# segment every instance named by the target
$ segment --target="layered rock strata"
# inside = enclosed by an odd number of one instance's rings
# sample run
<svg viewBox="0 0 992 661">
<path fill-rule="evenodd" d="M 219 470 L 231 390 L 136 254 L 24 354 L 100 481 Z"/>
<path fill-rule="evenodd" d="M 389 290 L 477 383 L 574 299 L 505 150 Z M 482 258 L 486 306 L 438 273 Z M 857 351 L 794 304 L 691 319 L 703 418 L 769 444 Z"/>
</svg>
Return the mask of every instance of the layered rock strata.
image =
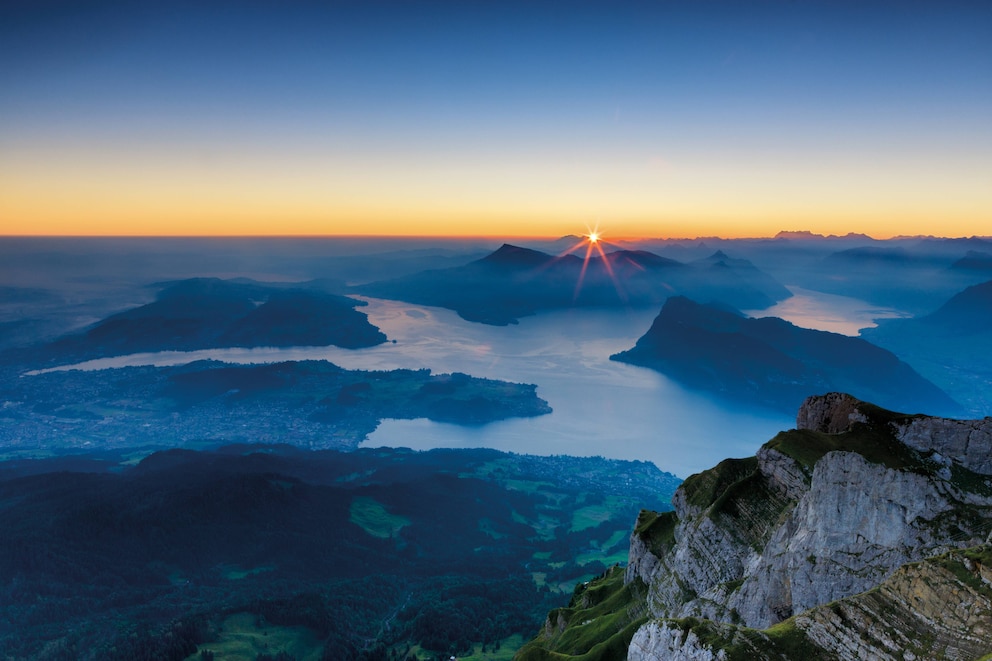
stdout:
<svg viewBox="0 0 992 661">
<path fill-rule="evenodd" d="M 983 544 L 992 530 L 992 419 L 965 421 L 895 414 L 838 393 L 808 399 L 797 414 L 797 429 L 779 434 L 750 459 L 726 461 L 686 480 L 673 499 L 674 514 L 642 513 L 632 540 L 626 578 L 648 584 L 648 606 L 655 619 L 635 633 L 628 659 L 717 659 L 721 650 L 766 649 L 772 644 L 756 633 L 790 618 L 800 638 L 823 658 L 881 658 L 895 650 L 923 649 L 922 637 L 936 641 L 940 631 L 968 631 L 992 652 L 988 629 L 989 603 L 979 593 L 949 592 L 951 582 L 933 574 L 950 570 L 923 565 L 911 570 L 899 567 L 957 549 Z M 949 603 L 973 604 L 985 619 L 969 620 L 964 607 L 933 607 L 939 595 Z M 907 615 L 891 633 L 882 631 L 889 616 L 878 604 Z M 707 623 L 706 636 L 684 619 L 698 618 Z M 846 604 L 838 610 L 821 608 L 832 601 Z M 848 599 L 882 585 L 872 596 Z M 987 585 L 988 569 L 982 569 L 978 583 Z M 944 586 L 927 591 L 923 585 Z"/>
</svg>

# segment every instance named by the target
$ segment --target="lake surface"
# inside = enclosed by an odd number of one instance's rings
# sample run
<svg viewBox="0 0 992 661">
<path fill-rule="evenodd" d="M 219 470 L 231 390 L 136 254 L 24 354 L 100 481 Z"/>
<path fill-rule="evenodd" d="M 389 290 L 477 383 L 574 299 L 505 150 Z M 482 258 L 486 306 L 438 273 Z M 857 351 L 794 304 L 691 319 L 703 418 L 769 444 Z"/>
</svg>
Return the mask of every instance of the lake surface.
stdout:
<svg viewBox="0 0 992 661">
<path fill-rule="evenodd" d="M 764 310 L 745 311 L 751 317 L 778 317 L 801 327 L 828 331 L 851 336 L 858 336 L 861 329 L 876 326 L 875 319 L 907 317 L 908 314 L 895 309 L 872 305 L 859 299 L 809 290 L 794 286 L 788 286 L 789 291 L 793 293 L 792 297 Z"/>
<path fill-rule="evenodd" d="M 139 365 L 175 365 L 206 358 L 236 363 L 260 363 L 290 360 L 324 359 L 349 369 L 429 368 L 436 373 L 459 371 L 475 376 L 538 384 L 538 394 L 552 406 L 554 413 L 536 418 L 506 420 L 478 427 L 466 427 L 424 420 L 385 420 L 364 445 L 427 449 L 441 447 L 488 447 L 512 452 L 545 455 L 561 454 L 644 460 L 682 477 L 710 467 L 724 458 L 748 456 L 780 430 L 794 427 L 794 418 L 771 412 L 732 409 L 684 388 L 652 370 L 610 361 L 609 355 L 630 348 L 649 327 L 657 311 L 573 310 L 544 313 L 522 319 L 518 325 L 496 327 L 467 322 L 448 310 L 392 301 L 366 299 L 370 305 L 362 309 L 392 342 L 368 349 L 352 350 L 329 347 L 230 349 L 142 354 L 89 361 L 72 367 L 90 369 Z M 837 322 L 850 328 L 863 322 L 864 310 L 875 310 L 861 301 L 798 291 L 791 307 L 794 324 L 836 331 Z M 769 317 L 774 308 L 755 314 Z"/>
</svg>

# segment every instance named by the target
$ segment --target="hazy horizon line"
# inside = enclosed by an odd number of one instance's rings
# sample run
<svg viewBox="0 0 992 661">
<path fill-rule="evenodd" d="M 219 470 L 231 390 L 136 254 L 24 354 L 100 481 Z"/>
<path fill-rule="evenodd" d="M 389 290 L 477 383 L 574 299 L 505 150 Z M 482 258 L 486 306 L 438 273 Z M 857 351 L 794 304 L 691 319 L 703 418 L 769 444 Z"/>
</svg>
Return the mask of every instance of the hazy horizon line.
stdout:
<svg viewBox="0 0 992 661">
<path fill-rule="evenodd" d="M 431 240 L 501 240 L 554 241 L 566 238 L 582 238 L 589 234 L 572 233 L 559 235 L 536 234 L 532 235 L 514 234 L 388 234 L 332 233 L 322 234 L 308 233 L 202 234 L 53 234 L 5 233 L 0 235 L 0 240 L 9 239 L 300 239 Z M 952 236 L 929 234 L 895 235 L 880 237 L 853 231 L 846 234 L 823 234 L 807 230 L 781 230 L 773 235 L 725 236 L 719 235 L 675 236 L 601 236 L 606 242 L 631 241 L 767 240 L 784 239 L 829 239 L 864 238 L 876 241 L 923 239 L 967 239 L 992 240 L 992 235 L 970 235 Z"/>
</svg>

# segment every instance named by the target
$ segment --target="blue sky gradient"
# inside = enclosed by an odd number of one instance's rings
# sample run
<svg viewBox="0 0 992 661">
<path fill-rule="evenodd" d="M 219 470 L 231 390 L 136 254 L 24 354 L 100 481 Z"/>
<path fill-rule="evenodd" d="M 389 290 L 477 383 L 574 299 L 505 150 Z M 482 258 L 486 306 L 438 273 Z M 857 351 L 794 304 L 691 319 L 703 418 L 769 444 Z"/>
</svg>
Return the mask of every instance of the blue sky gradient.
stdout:
<svg viewBox="0 0 992 661">
<path fill-rule="evenodd" d="M 0 181 L 0 234 L 19 234 L 28 226 L 59 233 L 158 233 L 191 220 L 211 233 L 368 233 L 553 234 L 598 222 L 618 234 L 763 234 L 775 228 L 866 231 L 882 235 L 938 232 L 937 222 L 955 234 L 981 233 L 992 221 L 992 4 L 927 2 L 658 2 L 207 3 L 7 2 L 0 14 Z"/>
</svg>

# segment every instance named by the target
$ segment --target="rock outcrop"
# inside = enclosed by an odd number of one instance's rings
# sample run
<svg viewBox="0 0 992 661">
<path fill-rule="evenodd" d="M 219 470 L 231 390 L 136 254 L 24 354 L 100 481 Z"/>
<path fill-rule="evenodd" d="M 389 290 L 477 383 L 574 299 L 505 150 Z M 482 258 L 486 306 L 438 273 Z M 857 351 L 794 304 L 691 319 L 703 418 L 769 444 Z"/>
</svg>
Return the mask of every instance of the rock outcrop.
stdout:
<svg viewBox="0 0 992 661">
<path fill-rule="evenodd" d="M 782 433 L 763 447 L 753 460 L 729 460 L 686 481 L 673 498 L 675 510 L 669 544 L 653 544 L 639 538 L 632 541 L 628 578 L 638 577 L 649 585 L 649 604 L 655 617 L 703 617 L 762 629 L 821 604 L 850 596 L 878 585 L 902 564 L 985 541 L 992 515 L 992 420 L 967 422 L 894 414 L 838 393 L 809 398 L 797 414 L 797 429 Z"/>
<path fill-rule="evenodd" d="M 646 585 L 647 621 L 632 635 L 626 658 L 632 661 L 672 659 L 978 659 L 992 650 L 992 419 L 963 421 L 894 413 L 840 393 L 808 398 L 798 413 L 796 429 L 780 433 L 751 458 L 727 460 L 686 480 L 673 497 L 674 513 L 641 512 L 632 537 L 625 581 Z M 593 655 L 583 658 L 608 660 L 615 657 Z"/>
<path fill-rule="evenodd" d="M 992 651 L 992 558 L 986 546 L 969 552 L 952 552 L 940 557 L 902 567 L 876 589 L 827 606 L 818 607 L 797 617 L 794 625 L 820 648 L 832 651 L 842 658 L 868 658 L 887 661 L 941 658 L 966 659 L 978 658 Z"/>
<path fill-rule="evenodd" d="M 679 620 L 652 620 L 641 626 L 633 636 L 626 657 L 627 661 L 707 661 L 803 659 L 839 659 L 885 661 L 911 661 L 927 659 L 980 659 L 992 651 L 992 547 L 987 545 L 961 552 L 954 552 L 902 567 L 873 590 L 811 609 L 772 629 L 761 631 L 740 626 L 690 618 Z"/>
</svg>

